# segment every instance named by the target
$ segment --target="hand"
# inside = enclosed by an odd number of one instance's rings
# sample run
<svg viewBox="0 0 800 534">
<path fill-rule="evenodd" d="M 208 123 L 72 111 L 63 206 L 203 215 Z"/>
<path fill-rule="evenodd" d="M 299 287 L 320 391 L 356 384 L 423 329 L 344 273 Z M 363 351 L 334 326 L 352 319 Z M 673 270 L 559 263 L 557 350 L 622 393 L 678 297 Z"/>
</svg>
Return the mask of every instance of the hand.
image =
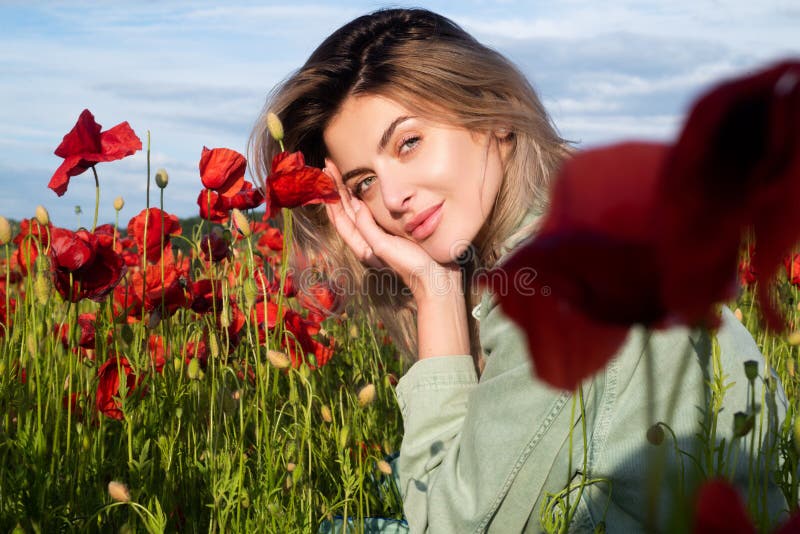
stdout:
<svg viewBox="0 0 800 534">
<path fill-rule="evenodd" d="M 387 233 L 376 223 L 369 209 L 358 199 L 352 196 L 343 183 L 340 172 L 331 160 L 326 159 L 326 168 L 322 170 L 333 179 L 337 186 L 341 201 L 334 204 L 326 204 L 327 214 L 339 234 L 361 262 L 374 268 L 388 267 L 396 273 L 409 288 L 416 301 L 451 296 L 453 290 L 461 291 L 461 271 L 456 265 L 442 265 L 435 261 L 420 245 L 409 239 Z"/>
</svg>

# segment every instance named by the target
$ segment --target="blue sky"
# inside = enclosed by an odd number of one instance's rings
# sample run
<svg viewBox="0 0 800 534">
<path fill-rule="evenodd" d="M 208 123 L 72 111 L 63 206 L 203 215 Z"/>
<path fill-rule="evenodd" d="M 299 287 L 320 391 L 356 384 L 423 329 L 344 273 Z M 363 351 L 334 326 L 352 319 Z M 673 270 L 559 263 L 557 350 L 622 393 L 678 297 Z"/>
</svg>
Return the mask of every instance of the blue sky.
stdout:
<svg viewBox="0 0 800 534">
<path fill-rule="evenodd" d="M 170 173 L 170 185 L 165 191 L 165 209 L 182 217 L 197 215 L 196 199 L 201 186 L 197 167 L 202 147 L 228 147 L 244 152 L 249 132 L 271 88 L 303 63 L 309 54 L 331 31 L 360 14 L 388 6 L 422 6 L 444 14 L 518 64 L 535 85 L 563 135 L 585 147 L 631 138 L 670 140 L 679 129 L 689 103 L 715 81 L 751 70 L 788 55 L 800 56 L 800 4 L 795 0 L 740 1 L 678 0 L 667 2 L 566 0 L 559 2 L 499 0 L 444 2 L 376 2 L 372 1 L 251 3 L 232 1 L 226 3 L 186 2 L 5 2 L 0 5 L 0 206 L 0 215 L 16 219 L 32 216 L 38 203 L 47 207 L 55 225 L 76 228 L 75 205 L 82 206 L 81 225 L 90 225 L 94 202 L 94 183 L 90 172 L 73 178 L 66 194 L 58 198 L 46 185 L 62 160 L 52 153 L 86 107 L 106 129 L 126 119 L 144 141 L 151 131 L 153 169 L 164 166 Z M 101 182 L 100 222 L 114 221 L 113 199 L 121 194 L 127 202 L 119 217 L 122 226 L 145 206 L 145 156 L 143 151 L 123 160 L 97 166 Z"/>
</svg>

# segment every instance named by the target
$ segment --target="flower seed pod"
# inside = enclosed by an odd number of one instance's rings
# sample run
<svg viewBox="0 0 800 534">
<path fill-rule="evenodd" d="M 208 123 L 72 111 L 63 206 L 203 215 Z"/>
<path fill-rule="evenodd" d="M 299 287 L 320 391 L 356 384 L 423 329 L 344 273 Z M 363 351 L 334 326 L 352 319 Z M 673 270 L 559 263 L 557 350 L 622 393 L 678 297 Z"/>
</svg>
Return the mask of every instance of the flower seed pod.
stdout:
<svg viewBox="0 0 800 534">
<path fill-rule="evenodd" d="M 663 443 L 664 437 L 664 431 L 661 425 L 657 423 L 653 425 L 647 430 L 646 437 L 647 441 L 653 445 L 657 446 Z"/>
<path fill-rule="evenodd" d="M 327 405 L 323 405 L 320 409 L 320 413 L 322 418 L 324 422 L 329 423 L 333 421 L 332 413 L 330 409 Z"/>
<path fill-rule="evenodd" d="M 237 208 L 233 208 L 231 212 L 231 217 L 234 223 L 234 225 L 241 235 L 247 238 L 252 234 L 250 225 L 248 220 L 244 213 Z"/>
<path fill-rule="evenodd" d="M 43 226 L 47 226 L 50 222 L 48 210 L 42 205 L 37 205 L 35 212 L 35 217 L 39 224 Z"/>
<path fill-rule="evenodd" d="M 272 112 L 267 113 L 267 126 L 271 136 L 277 141 L 282 141 L 284 137 L 284 131 L 282 123 L 278 116 Z"/>
<path fill-rule="evenodd" d="M 286 369 L 291 365 L 291 361 L 288 356 L 284 353 L 279 351 L 273 350 L 269 350 L 267 356 L 270 363 L 275 367 L 279 369 Z"/>
<path fill-rule="evenodd" d="M 787 341 L 788 341 L 790 345 L 796 346 L 800 345 L 800 330 L 798 330 L 789 335 Z"/>
<path fill-rule="evenodd" d="M 387 476 L 391 475 L 393 470 L 392 469 L 391 465 L 387 461 L 383 460 L 379 460 L 377 463 L 377 467 L 379 471 L 383 474 Z"/>
<path fill-rule="evenodd" d="M 11 241 L 12 232 L 10 224 L 8 220 L 4 217 L 0 215 L 0 245 L 4 245 Z"/>
<path fill-rule="evenodd" d="M 119 197 L 116 197 L 113 203 L 113 208 L 114 206 L 115 211 L 120 211 L 124 206 L 124 200 L 122 196 L 117 196 Z"/>
<path fill-rule="evenodd" d="M 364 407 L 369 405 L 375 400 L 376 394 L 376 389 L 374 385 L 370 383 L 361 388 L 358 393 L 358 401 L 360 406 Z"/>
<path fill-rule="evenodd" d="M 168 184 L 169 178 L 168 174 L 166 170 L 161 168 L 156 171 L 155 176 L 155 182 L 157 186 L 161 189 L 166 188 Z"/>
<path fill-rule="evenodd" d="M 754 416 L 743 412 L 737 412 L 734 414 L 733 431 L 733 436 L 736 438 L 745 436 L 752 430 L 754 423 Z"/>
<path fill-rule="evenodd" d="M 748 380 L 752 382 L 757 378 L 758 374 L 758 363 L 753 360 L 749 360 L 744 362 L 744 366 L 745 374 Z"/>
<path fill-rule="evenodd" d="M 111 480 L 108 485 L 108 492 L 112 499 L 119 502 L 130 502 L 131 498 L 130 493 L 127 486 L 123 483 L 116 481 Z"/>
</svg>

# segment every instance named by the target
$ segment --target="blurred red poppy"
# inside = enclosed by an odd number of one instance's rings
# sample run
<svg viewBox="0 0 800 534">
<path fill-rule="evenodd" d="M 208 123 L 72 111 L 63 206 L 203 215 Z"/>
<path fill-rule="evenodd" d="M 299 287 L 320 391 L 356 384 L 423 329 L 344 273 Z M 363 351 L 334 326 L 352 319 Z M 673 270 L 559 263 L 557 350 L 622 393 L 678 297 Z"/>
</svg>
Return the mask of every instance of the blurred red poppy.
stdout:
<svg viewBox="0 0 800 534">
<path fill-rule="evenodd" d="M 121 403 L 119 399 L 120 379 L 119 371 L 124 374 L 127 391 L 127 397 L 131 396 L 134 390 L 141 381 L 133 371 L 126 357 L 118 357 L 112 354 L 107 361 L 102 364 L 98 370 L 98 384 L 96 396 L 96 406 L 98 411 L 111 419 L 124 420 L 124 415 L 121 409 Z"/>
<path fill-rule="evenodd" d="M 729 481 L 721 479 L 713 479 L 705 482 L 700 488 L 696 497 L 693 530 L 694 534 L 755 534 L 757 531 L 737 490 Z M 788 520 L 777 527 L 773 532 L 777 534 L 791 534 L 800 532 L 800 513 L 795 512 Z"/>
<path fill-rule="evenodd" d="M 537 377 L 557 387 L 571 390 L 584 378 L 604 367 L 625 339 L 630 325 L 637 322 L 653 325 L 665 318 L 659 295 L 659 275 L 652 246 L 656 231 L 650 221 L 661 164 L 667 149 L 659 144 L 629 143 L 580 153 L 566 163 L 553 190 L 551 208 L 534 240 L 521 247 L 501 264 L 499 274 L 487 277 L 487 284 L 497 295 L 503 311 L 526 331 L 529 349 Z M 563 335 L 566 330 L 581 335 Z"/>
<path fill-rule="evenodd" d="M 272 212 L 278 208 L 293 208 L 298 206 L 324 202 L 333 203 L 340 199 L 334 183 L 332 179 L 318 168 L 306 166 L 304 158 L 301 152 L 281 152 L 274 157 L 272 162 L 271 173 L 268 177 L 266 185 L 268 192 L 269 205 L 268 209 Z"/>
<path fill-rule="evenodd" d="M 217 192 L 223 196 L 230 197 L 237 194 L 242 189 L 246 167 L 246 160 L 243 155 L 233 150 L 225 148 L 210 149 L 203 147 L 199 166 L 201 178 L 204 187 Z"/>
<path fill-rule="evenodd" d="M 726 300 L 735 294 L 737 260 L 743 232 L 751 226 L 758 249 L 752 265 L 758 276 L 757 295 L 767 326 L 776 330 L 784 329 L 783 321 L 770 298 L 770 282 L 786 253 L 800 238 L 800 211 L 796 208 L 800 194 L 800 62 L 786 62 L 719 85 L 696 102 L 679 138 L 666 161 L 656 215 L 662 234 L 659 245 L 659 256 L 663 272 L 662 296 L 669 309 L 679 310 L 684 322 L 691 325 L 703 323 L 707 303 Z M 675 261 L 687 257 L 691 261 Z"/>
<path fill-rule="evenodd" d="M 768 301 L 766 276 L 772 276 L 786 250 L 800 237 L 800 213 L 794 200 L 800 196 L 800 64 L 786 64 L 715 88 L 696 105 L 675 147 L 631 142 L 579 153 L 565 163 L 555 184 L 549 210 L 536 237 L 511 255 L 486 284 L 496 293 L 504 311 L 524 329 L 537 376 L 556 387 L 571 389 L 607 363 L 623 342 L 632 324 L 656 328 L 677 324 L 716 326 L 719 320 L 715 305 L 735 295 L 738 254 L 745 231 L 752 225 L 759 248 L 752 265 L 759 278 L 759 298 L 770 326 L 780 326 L 781 320 Z M 564 336 L 565 330 L 581 334 Z"/>
<path fill-rule="evenodd" d="M 70 132 L 64 136 L 62 143 L 55 149 L 55 154 L 65 160 L 54 173 L 48 185 L 54 191 L 60 196 L 64 194 L 68 187 L 70 177 L 78 175 L 92 167 L 97 163 L 118 160 L 131 155 L 142 148 L 142 142 L 136 135 L 127 122 L 121 123 L 108 130 L 101 132 L 101 125 L 97 124 L 91 112 L 86 108 L 81 114 L 76 124 Z"/>
<path fill-rule="evenodd" d="M 747 254 L 740 258 L 738 266 L 738 272 L 740 284 L 743 287 L 748 287 L 754 284 L 758 278 L 758 274 L 753 267 L 752 259 L 755 254 L 755 247 L 751 245 L 748 248 Z"/>
<path fill-rule="evenodd" d="M 783 261 L 787 278 L 791 284 L 800 287 L 800 254 L 793 253 L 786 256 Z"/>
<path fill-rule="evenodd" d="M 230 208 L 236 208 L 243 211 L 244 210 L 253 209 L 261 205 L 264 201 L 264 196 L 260 189 L 254 187 L 252 183 L 248 181 L 244 181 L 241 189 L 234 195 L 226 198 L 226 201 Z"/>
<path fill-rule="evenodd" d="M 164 212 L 158 208 L 153 207 L 143 210 L 129 221 L 128 228 L 128 234 L 135 240 L 141 255 L 146 249 L 146 257 L 148 262 L 155 263 L 161 258 L 162 252 L 170 246 L 169 236 L 182 234 L 182 229 L 177 216 Z"/>
<path fill-rule="evenodd" d="M 136 270 L 131 277 L 128 290 L 133 294 L 128 306 L 134 305 L 128 313 L 135 316 L 141 316 L 141 305 L 148 312 L 158 311 L 162 314 L 162 318 L 171 315 L 180 308 L 188 307 L 190 300 L 182 282 L 189 277 L 172 259 L 172 254 L 165 254 L 159 262 L 149 266 L 144 277 L 141 269 Z M 119 303 L 124 303 L 125 294 L 115 295 Z"/>
<path fill-rule="evenodd" d="M 342 303 L 338 295 L 329 281 L 316 283 L 308 287 L 302 287 L 297 293 L 297 299 L 302 306 L 309 310 L 308 319 L 315 322 L 320 323 L 329 316 L 338 311 Z"/>
<path fill-rule="evenodd" d="M 117 285 L 126 271 L 126 267 L 121 257 L 111 248 L 110 244 L 85 230 L 75 232 L 65 229 L 54 227 L 51 233 L 50 257 L 54 286 L 62 297 L 74 303 L 86 297 L 99 302 Z"/>
</svg>

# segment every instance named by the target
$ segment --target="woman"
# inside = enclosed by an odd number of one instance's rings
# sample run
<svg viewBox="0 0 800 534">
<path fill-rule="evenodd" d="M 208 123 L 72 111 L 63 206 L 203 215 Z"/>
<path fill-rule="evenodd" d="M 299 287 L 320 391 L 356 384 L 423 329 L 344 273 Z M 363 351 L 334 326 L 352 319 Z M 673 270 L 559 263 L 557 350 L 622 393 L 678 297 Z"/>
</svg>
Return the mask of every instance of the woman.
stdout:
<svg viewBox="0 0 800 534">
<path fill-rule="evenodd" d="M 651 446 L 647 441 L 646 402 L 654 403 L 657 420 L 669 419 L 681 449 L 698 455 L 697 422 L 707 404 L 712 355 L 709 340 L 680 328 L 652 335 L 636 330 L 607 369 L 583 385 L 583 416 L 573 414 L 570 394 L 550 388 L 534 378 L 523 335 L 473 282 L 535 228 L 538 215 L 545 211 L 549 183 L 571 148 L 557 133 L 529 82 L 506 58 L 484 46 L 447 19 L 426 10 L 383 10 L 358 18 L 334 32 L 272 96 L 251 141 L 253 164 L 263 181 L 278 148 L 266 129 L 266 109 L 273 111 L 284 121 L 286 149 L 302 151 L 308 164 L 323 167 L 340 189 L 341 203 L 306 207 L 295 212 L 296 241 L 307 253 L 327 258 L 333 270 L 350 273 L 362 286 L 353 297 L 386 324 L 399 348 L 416 360 L 396 388 L 405 428 L 398 468 L 407 521 L 413 532 L 510 532 L 552 530 L 569 515 L 571 530 L 586 531 L 602 523 L 611 531 L 635 531 L 659 525 L 669 527 L 675 491 L 647 490 Z M 733 412 L 748 410 L 747 382 L 741 370 L 744 360 L 763 361 L 751 337 L 726 309 L 717 338 L 725 371 L 737 381 L 724 396 L 725 409 L 710 445 L 731 436 Z M 641 360 L 648 350 L 653 356 L 659 392 L 647 391 Z M 682 472 L 680 459 L 670 453 L 666 458 L 667 474 Z M 581 489 L 562 491 L 570 483 L 582 482 Z M 776 410 L 768 423 L 775 426 Z"/>
</svg>

